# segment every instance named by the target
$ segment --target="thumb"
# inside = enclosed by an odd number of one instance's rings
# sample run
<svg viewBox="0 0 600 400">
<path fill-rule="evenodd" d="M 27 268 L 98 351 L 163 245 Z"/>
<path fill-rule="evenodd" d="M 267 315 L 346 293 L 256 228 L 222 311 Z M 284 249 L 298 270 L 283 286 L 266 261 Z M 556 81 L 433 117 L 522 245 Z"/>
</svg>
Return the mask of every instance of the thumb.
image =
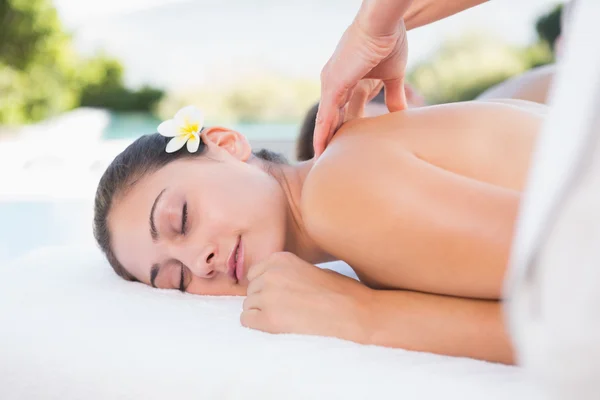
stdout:
<svg viewBox="0 0 600 400">
<path fill-rule="evenodd" d="M 390 112 L 400 111 L 407 108 L 407 103 L 406 96 L 404 88 L 404 78 L 398 78 L 384 81 L 385 93 L 385 102 L 387 107 Z"/>
<path fill-rule="evenodd" d="M 330 132 L 334 117 L 330 106 L 326 105 L 321 101 L 318 108 L 315 124 L 315 129 L 313 135 L 313 145 L 315 158 L 318 158 L 322 154 L 325 149 Z"/>
<path fill-rule="evenodd" d="M 341 109 L 322 109 L 323 104 L 321 101 L 317 115 L 314 134 L 313 135 L 313 140 L 314 158 L 316 159 L 320 157 L 337 130 L 343 121 L 343 111 L 345 107 Z"/>
</svg>

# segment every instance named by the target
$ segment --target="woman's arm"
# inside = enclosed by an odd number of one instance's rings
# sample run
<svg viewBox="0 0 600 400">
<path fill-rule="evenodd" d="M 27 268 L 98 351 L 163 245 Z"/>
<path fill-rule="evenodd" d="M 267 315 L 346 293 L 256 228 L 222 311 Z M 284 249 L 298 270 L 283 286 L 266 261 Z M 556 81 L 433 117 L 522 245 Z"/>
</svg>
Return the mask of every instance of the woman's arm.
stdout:
<svg viewBox="0 0 600 400">
<path fill-rule="evenodd" d="M 248 272 L 249 284 L 240 322 L 245 326 L 273 333 L 293 333 L 335 337 L 360 343 L 464 357 L 470 357 L 490 361 L 508 363 L 513 362 L 511 346 L 503 325 L 500 302 L 473 300 L 403 291 L 380 291 L 371 289 L 353 279 L 317 267 L 290 253 L 276 253 L 254 265 Z"/>
<path fill-rule="evenodd" d="M 487 0 L 375 0 L 364 0 L 357 16 L 357 21 L 362 25 L 368 28 L 369 33 L 375 35 L 384 35 L 395 31 L 400 20 L 404 18 L 407 31 L 445 18 L 482 3 Z"/>
<path fill-rule="evenodd" d="M 402 348 L 409 350 L 429 352 L 446 355 L 467 357 L 509 364 L 514 363 L 513 352 L 509 337 L 504 327 L 501 303 L 496 301 L 466 299 L 404 291 L 374 291 L 371 307 L 371 316 L 368 324 L 370 332 L 368 343 L 382 346 Z"/>
</svg>

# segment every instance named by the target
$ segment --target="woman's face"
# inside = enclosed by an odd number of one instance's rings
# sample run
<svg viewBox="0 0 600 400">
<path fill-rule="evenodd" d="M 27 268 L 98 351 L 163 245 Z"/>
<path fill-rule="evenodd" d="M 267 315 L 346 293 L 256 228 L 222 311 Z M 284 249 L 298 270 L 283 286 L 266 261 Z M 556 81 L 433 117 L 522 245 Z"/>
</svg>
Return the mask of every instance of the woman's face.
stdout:
<svg viewBox="0 0 600 400">
<path fill-rule="evenodd" d="M 276 180 L 253 162 L 247 162 L 251 154 L 250 147 L 243 136 L 231 131 L 215 133 L 203 139 L 209 142 L 207 151 L 201 156 L 174 161 L 154 172 L 146 174 L 116 199 L 108 218 L 114 254 L 125 269 L 140 281 L 159 288 L 184 290 L 190 293 L 212 295 L 245 295 L 248 282 L 246 277 L 249 267 L 271 254 L 284 249 L 287 209 L 285 195 Z"/>
</svg>

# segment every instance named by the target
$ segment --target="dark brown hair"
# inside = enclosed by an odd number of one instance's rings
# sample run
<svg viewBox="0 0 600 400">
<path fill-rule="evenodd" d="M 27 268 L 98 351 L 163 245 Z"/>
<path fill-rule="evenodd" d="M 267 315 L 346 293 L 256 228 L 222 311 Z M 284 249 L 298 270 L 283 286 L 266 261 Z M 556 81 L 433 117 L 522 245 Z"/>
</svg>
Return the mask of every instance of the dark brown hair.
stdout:
<svg viewBox="0 0 600 400">
<path fill-rule="evenodd" d="M 296 143 L 296 157 L 298 161 L 304 161 L 312 159 L 314 156 L 314 152 L 313 139 L 319 103 L 315 103 L 307 112 L 304 118 Z M 385 104 L 385 93 L 383 88 L 371 101 L 371 102 L 379 104 Z"/>
<path fill-rule="evenodd" d="M 127 272 L 117 259 L 112 249 L 110 233 L 107 222 L 111 207 L 116 197 L 121 196 L 142 177 L 157 170 L 175 160 L 202 156 L 207 147 L 201 142 L 197 153 L 190 153 L 184 148 L 174 153 L 168 153 L 164 150 L 170 138 L 164 137 L 157 133 L 145 135 L 137 139 L 115 158 L 104 173 L 99 182 L 95 197 L 93 230 L 96 241 L 116 273 L 124 279 L 132 281 L 136 280 L 131 274 Z M 273 164 L 286 164 L 287 160 L 282 155 L 266 150 L 261 150 L 254 153 L 255 156 Z"/>
</svg>

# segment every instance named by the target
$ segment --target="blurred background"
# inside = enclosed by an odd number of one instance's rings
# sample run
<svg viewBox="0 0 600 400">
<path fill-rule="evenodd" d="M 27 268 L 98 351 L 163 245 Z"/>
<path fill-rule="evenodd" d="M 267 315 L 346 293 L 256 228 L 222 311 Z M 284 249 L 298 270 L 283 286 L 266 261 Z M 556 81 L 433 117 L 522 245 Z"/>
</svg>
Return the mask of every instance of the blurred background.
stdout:
<svg viewBox="0 0 600 400">
<path fill-rule="evenodd" d="M 205 112 L 208 125 L 222 124 L 244 133 L 254 146 L 275 149 L 294 159 L 294 145 L 304 114 L 319 98 L 319 72 L 361 4 L 361 0 L 175 0 L 0 0 L 0 262 L 7 262 L 39 246 L 93 243 L 91 228 L 93 197 L 97 180 L 113 157 L 139 135 L 154 132 L 161 119 L 168 119 L 183 105 L 195 104 Z M 409 83 L 430 104 L 470 100 L 493 85 L 528 70 L 554 61 L 554 41 L 560 33 L 561 2 L 550 0 L 505 0 L 490 2 L 440 22 L 409 32 Z"/>
</svg>

